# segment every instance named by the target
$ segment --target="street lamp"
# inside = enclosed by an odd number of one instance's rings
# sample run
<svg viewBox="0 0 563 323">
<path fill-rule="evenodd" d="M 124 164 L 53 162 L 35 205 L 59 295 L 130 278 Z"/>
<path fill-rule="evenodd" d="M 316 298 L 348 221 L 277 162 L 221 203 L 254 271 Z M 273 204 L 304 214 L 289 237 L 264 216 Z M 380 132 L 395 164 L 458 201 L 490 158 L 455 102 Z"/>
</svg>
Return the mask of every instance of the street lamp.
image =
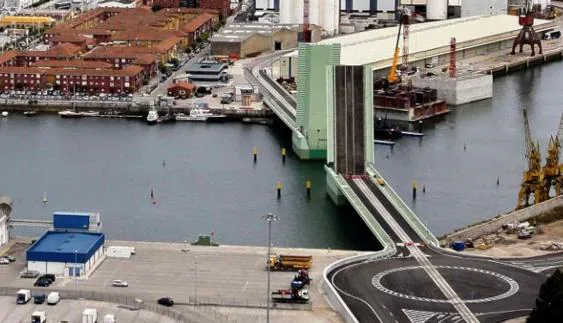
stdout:
<svg viewBox="0 0 563 323">
<path fill-rule="evenodd" d="M 269 316 L 270 308 L 270 297 L 271 299 L 270 292 L 270 264 L 271 242 L 271 227 L 272 221 L 276 221 L 280 219 L 278 216 L 272 213 L 268 213 L 262 216 L 262 220 L 267 221 L 268 223 L 268 242 L 267 265 L 267 323 L 271 322 L 270 321 L 270 314 Z"/>
<path fill-rule="evenodd" d="M 197 264 L 198 266 L 197 260 L 198 256 L 196 254 L 195 259 L 195 280 L 194 282 L 195 286 L 194 291 L 195 289 L 195 296 L 194 305 L 197 305 L 197 282 L 198 276 L 197 277 L 198 272 L 198 269 Z"/>
<path fill-rule="evenodd" d="M 74 250 L 75 257 L 74 272 L 75 289 L 75 292 L 77 292 L 77 265 L 78 267 L 77 260 L 77 250 Z"/>
</svg>

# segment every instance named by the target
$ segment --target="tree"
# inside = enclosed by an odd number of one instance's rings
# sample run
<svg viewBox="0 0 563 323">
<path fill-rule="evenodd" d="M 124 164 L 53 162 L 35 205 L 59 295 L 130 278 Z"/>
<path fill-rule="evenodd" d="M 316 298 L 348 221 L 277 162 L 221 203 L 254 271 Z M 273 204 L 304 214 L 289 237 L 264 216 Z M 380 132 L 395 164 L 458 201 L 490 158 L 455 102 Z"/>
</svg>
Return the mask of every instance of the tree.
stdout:
<svg viewBox="0 0 563 323">
<path fill-rule="evenodd" d="M 536 306 L 531 313 L 527 320 L 527 323 L 563 322 L 563 274 L 558 268 L 546 281 L 540 288 L 539 294 L 536 300 Z"/>
<path fill-rule="evenodd" d="M 158 3 L 154 4 L 151 8 L 153 12 L 156 12 L 161 10 L 162 9 L 163 9 L 162 5 Z"/>
</svg>

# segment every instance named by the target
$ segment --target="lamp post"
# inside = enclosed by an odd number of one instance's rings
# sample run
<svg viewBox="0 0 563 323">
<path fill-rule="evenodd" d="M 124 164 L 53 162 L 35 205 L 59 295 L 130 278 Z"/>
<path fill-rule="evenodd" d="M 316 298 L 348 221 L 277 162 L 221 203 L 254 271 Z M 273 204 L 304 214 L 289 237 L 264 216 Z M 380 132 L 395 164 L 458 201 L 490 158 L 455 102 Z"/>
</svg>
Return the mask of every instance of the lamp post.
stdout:
<svg viewBox="0 0 563 323">
<path fill-rule="evenodd" d="M 271 299 L 270 290 L 270 265 L 271 243 L 271 227 L 272 221 L 276 221 L 280 219 L 279 218 L 278 216 L 272 213 L 268 213 L 262 216 L 262 220 L 267 221 L 268 223 L 268 242 L 267 265 L 267 323 L 271 322 L 270 321 L 270 297 Z"/>
<path fill-rule="evenodd" d="M 77 250 L 74 250 L 75 257 L 74 272 L 75 289 L 75 292 L 77 292 Z"/>
<path fill-rule="evenodd" d="M 198 266 L 197 258 L 198 258 L 196 254 L 195 259 L 195 278 L 194 282 L 195 286 L 194 288 L 195 292 L 195 296 L 194 305 L 197 305 L 197 285 L 198 273 L 198 269 L 197 264 Z"/>
</svg>

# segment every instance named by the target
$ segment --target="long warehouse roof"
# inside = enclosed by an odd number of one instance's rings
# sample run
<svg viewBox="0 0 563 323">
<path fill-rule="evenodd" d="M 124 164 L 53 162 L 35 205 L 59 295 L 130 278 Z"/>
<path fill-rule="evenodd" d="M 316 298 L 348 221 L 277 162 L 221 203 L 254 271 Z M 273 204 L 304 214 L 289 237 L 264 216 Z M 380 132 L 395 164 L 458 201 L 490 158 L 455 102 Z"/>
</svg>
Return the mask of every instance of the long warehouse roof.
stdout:
<svg viewBox="0 0 563 323">
<path fill-rule="evenodd" d="M 455 37 L 459 48 L 464 48 L 464 43 L 473 42 L 475 46 L 501 40 L 495 39 L 484 40 L 487 38 L 518 31 L 522 28 L 518 23 L 518 17 L 507 15 L 495 15 L 493 16 L 483 16 L 469 17 L 432 22 L 414 24 L 410 26 L 409 39 L 409 53 L 412 54 L 430 51 L 440 48 L 449 48 L 451 38 Z M 337 43 L 341 44 L 341 56 L 340 63 L 344 65 L 361 65 L 379 63 L 377 67 L 384 67 L 389 65 L 393 55 L 398 30 L 398 26 L 356 33 L 323 40 L 317 44 L 330 44 Z M 552 21 L 535 19 L 535 28 L 544 29 L 554 26 Z M 296 52 L 286 56 L 295 56 Z M 402 38 L 399 45 L 402 49 Z M 416 60 L 423 59 L 417 56 Z"/>
</svg>

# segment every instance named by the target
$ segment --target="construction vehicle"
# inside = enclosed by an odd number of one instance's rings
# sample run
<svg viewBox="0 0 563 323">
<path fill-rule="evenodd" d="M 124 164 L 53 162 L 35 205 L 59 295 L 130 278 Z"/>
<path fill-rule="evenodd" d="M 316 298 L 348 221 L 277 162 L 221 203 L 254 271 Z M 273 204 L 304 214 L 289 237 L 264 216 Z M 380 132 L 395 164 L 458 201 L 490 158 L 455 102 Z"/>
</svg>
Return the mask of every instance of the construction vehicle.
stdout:
<svg viewBox="0 0 563 323">
<path fill-rule="evenodd" d="M 523 109 L 525 140 L 525 149 L 526 147 L 525 157 L 528 162 L 528 169 L 523 174 L 523 178 L 518 196 L 518 202 L 516 210 L 524 208 L 530 205 L 530 198 L 533 194 L 535 204 L 546 200 L 546 193 L 544 188 L 542 167 L 541 164 L 541 153 L 539 147 L 539 142 L 533 142 L 526 109 Z"/>
<path fill-rule="evenodd" d="M 285 255 L 277 255 L 273 254 L 275 255 L 270 255 L 269 261 L 267 265 L 272 271 L 295 270 L 306 269 L 310 269 L 312 262 L 312 256 L 307 256 Z"/>
<path fill-rule="evenodd" d="M 306 286 L 310 285 L 310 284 L 312 280 L 309 276 L 309 274 L 307 270 L 301 269 L 303 270 L 299 270 L 297 275 L 295 275 L 295 276 L 291 283 L 291 288 L 294 289 L 302 289 Z"/>
<path fill-rule="evenodd" d="M 406 44 L 408 44 L 408 32 L 409 18 L 411 15 L 411 11 L 407 7 L 403 7 L 398 9 L 399 17 L 399 26 L 396 40 L 396 44 L 391 68 L 390 69 L 387 77 L 387 81 L 391 84 L 399 82 L 400 80 L 397 74 L 398 65 L 400 52 L 399 42 L 402 28 L 404 28 L 403 37 L 404 37 L 403 54 L 403 61 L 408 60 L 408 52 L 404 50 L 407 48 Z M 405 68 L 407 67 L 403 66 Z"/>
<path fill-rule="evenodd" d="M 45 311 L 36 311 L 32 313 L 31 318 L 31 323 L 42 323 L 46 322 L 47 317 Z"/>
<path fill-rule="evenodd" d="M 307 289 L 299 289 L 301 290 L 293 289 L 288 290 L 279 290 L 271 292 L 271 297 L 273 302 L 284 303 L 299 303 L 303 304 L 309 302 L 309 295 Z"/>
</svg>

